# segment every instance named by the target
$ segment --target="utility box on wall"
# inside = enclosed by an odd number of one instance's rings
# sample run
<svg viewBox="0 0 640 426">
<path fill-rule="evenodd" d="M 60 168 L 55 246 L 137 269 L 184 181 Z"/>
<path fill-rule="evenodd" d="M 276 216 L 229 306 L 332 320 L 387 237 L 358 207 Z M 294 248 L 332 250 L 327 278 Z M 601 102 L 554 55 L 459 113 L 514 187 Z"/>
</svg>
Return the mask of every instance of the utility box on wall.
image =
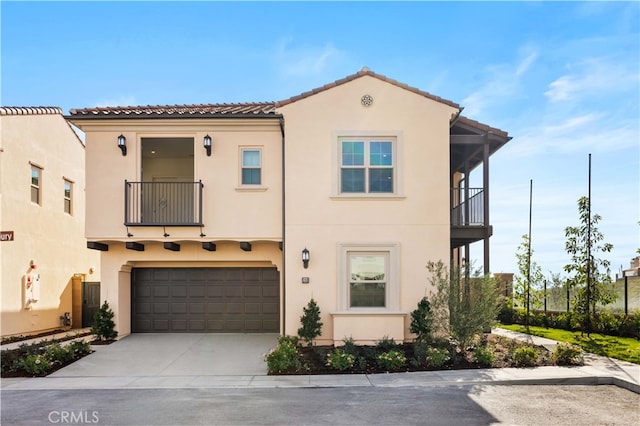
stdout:
<svg viewBox="0 0 640 426">
<path fill-rule="evenodd" d="M 23 305 L 24 309 L 28 309 L 32 307 L 32 304 L 37 302 L 39 300 L 40 290 L 40 274 L 25 274 L 23 277 Z"/>
</svg>

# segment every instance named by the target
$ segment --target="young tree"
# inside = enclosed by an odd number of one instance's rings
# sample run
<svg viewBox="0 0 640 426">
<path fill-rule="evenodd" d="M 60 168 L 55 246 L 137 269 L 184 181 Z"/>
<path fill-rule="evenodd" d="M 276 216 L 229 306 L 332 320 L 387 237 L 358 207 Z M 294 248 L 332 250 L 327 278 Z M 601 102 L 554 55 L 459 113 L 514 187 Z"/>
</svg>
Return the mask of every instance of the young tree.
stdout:
<svg viewBox="0 0 640 426">
<path fill-rule="evenodd" d="M 574 274 L 568 278 L 568 285 L 576 290 L 573 310 L 580 320 L 583 332 L 590 334 L 592 320 L 596 310 L 596 303 L 603 306 L 614 302 L 617 294 L 613 291 L 610 269 L 610 261 L 597 257 L 602 253 L 608 253 L 614 248 L 612 244 L 603 242 L 604 234 L 598 230 L 597 225 L 602 218 L 597 213 L 590 217 L 590 198 L 582 196 L 578 201 L 578 208 L 581 226 L 565 228 L 565 250 L 571 257 L 571 263 L 564 266 L 565 273 Z"/>
<path fill-rule="evenodd" d="M 439 262 L 428 262 L 427 268 L 431 274 L 430 280 L 435 286 L 437 292 L 431 296 L 431 308 L 434 320 L 434 329 L 447 332 L 464 348 L 470 345 L 475 337 L 490 329 L 494 325 L 500 305 L 500 297 L 497 292 L 495 280 L 488 275 L 481 275 L 479 270 L 469 271 L 467 266 L 460 268 L 452 268 L 452 273 L 448 273 L 443 263 Z"/>
<path fill-rule="evenodd" d="M 98 341 L 115 339 L 119 333 L 115 329 L 115 324 L 113 320 L 114 314 L 110 308 L 108 302 L 105 300 L 101 307 L 94 313 L 94 320 L 91 331 L 96 337 Z"/>
<path fill-rule="evenodd" d="M 518 306 L 526 309 L 527 313 L 527 325 L 528 323 L 528 317 L 530 309 L 541 309 L 543 304 L 543 298 L 542 289 L 545 278 L 540 267 L 536 262 L 532 260 L 534 250 L 530 250 L 530 237 L 526 234 L 522 236 L 522 241 L 517 250 L 516 255 L 518 267 L 518 273 L 514 278 L 514 298 Z"/>
<path fill-rule="evenodd" d="M 306 307 L 303 308 L 303 314 L 300 319 L 302 326 L 298 330 L 298 336 L 304 340 L 308 346 L 312 346 L 313 339 L 321 335 L 321 329 L 323 324 L 321 321 L 320 310 L 314 299 L 312 298 Z"/>
</svg>

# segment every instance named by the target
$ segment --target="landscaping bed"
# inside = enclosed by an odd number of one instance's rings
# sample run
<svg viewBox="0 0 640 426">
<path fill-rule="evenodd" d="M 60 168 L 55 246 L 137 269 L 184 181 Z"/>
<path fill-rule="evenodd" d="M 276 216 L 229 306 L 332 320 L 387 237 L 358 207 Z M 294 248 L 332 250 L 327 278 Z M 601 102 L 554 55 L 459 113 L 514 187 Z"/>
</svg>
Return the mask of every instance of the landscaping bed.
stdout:
<svg viewBox="0 0 640 426">
<path fill-rule="evenodd" d="M 30 344 L 26 344 L 20 345 L 18 349 L 2 350 L 1 357 L 1 378 L 16 377 L 38 377 L 45 376 L 76 361 L 93 352 L 90 343 L 83 340 L 79 340 L 73 341 L 63 344 L 49 340 Z"/>
<path fill-rule="evenodd" d="M 574 347 L 560 345 L 558 352 L 550 353 L 547 349 L 493 334 L 485 334 L 476 341 L 474 345 L 462 350 L 454 343 L 444 340 L 428 342 L 396 343 L 392 340 L 384 339 L 373 345 L 356 345 L 347 340 L 343 346 L 303 346 L 296 337 L 287 336 L 280 338 L 278 346 L 265 356 L 270 375 L 313 374 L 368 374 L 394 372 L 429 371 L 488 368 L 531 367 L 554 365 L 583 365 L 582 353 Z"/>
</svg>

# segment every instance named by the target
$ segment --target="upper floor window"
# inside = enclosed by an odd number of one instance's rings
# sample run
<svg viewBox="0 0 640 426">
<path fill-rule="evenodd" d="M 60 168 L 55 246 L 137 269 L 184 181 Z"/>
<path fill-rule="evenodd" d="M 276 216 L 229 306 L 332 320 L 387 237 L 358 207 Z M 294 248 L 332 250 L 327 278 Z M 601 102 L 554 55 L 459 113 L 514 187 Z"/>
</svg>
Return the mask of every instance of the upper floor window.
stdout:
<svg viewBox="0 0 640 426">
<path fill-rule="evenodd" d="M 262 181 L 261 177 L 262 173 L 261 149 L 257 148 L 243 148 L 241 151 L 241 185 L 261 185 Z"/>
<path fill-rule="evenodd" d="M 395 155 L 395 140 L 390 138 L 359 137 L 357 138 L 341 138 L 339 142 L 340 174 L 340 193 L 345 194 L 361 193 L 366 194 L 392 194 L 396 192 L 394 183 L 396 166 Z"/>
<path fill-rule="evenodd" d="M 72 214 L 72 200 L 73 188 L 73 184 L 70 180 L 64 179 L 64 212 L 68 214 Z"/>
<path fill-rule="evenodd" d="M 42 196 L 41 192 L 42 178 L 42 169 L 34 165 L 31 165 L 31 182 L 30 186 L 31 196 L 31 200 L 32 202 L 40 205 Z"/>
</svg>

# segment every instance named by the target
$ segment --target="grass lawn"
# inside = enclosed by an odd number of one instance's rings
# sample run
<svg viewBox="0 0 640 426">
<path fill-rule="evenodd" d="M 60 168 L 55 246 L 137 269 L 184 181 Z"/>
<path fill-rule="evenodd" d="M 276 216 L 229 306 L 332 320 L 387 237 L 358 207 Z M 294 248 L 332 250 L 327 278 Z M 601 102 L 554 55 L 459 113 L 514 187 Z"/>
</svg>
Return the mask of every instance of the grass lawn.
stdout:
<svg viewBox="0 0 640 426">
<path fill-rule="evenodd" d="M 611 336 L 591 333 L 590 337 L 580 335 L 580 331 L 572 331 L 534 326 L 530 326 L 528 332 L 525 326 L 514 324 L 512 325 L 499 325 L 499 327 L 518 332 L 520 332 L 578 345 L 586 352 L 618 359 L 638 364 L 640 364 L 640 341 L 633 338 Z"/>
</svg>

